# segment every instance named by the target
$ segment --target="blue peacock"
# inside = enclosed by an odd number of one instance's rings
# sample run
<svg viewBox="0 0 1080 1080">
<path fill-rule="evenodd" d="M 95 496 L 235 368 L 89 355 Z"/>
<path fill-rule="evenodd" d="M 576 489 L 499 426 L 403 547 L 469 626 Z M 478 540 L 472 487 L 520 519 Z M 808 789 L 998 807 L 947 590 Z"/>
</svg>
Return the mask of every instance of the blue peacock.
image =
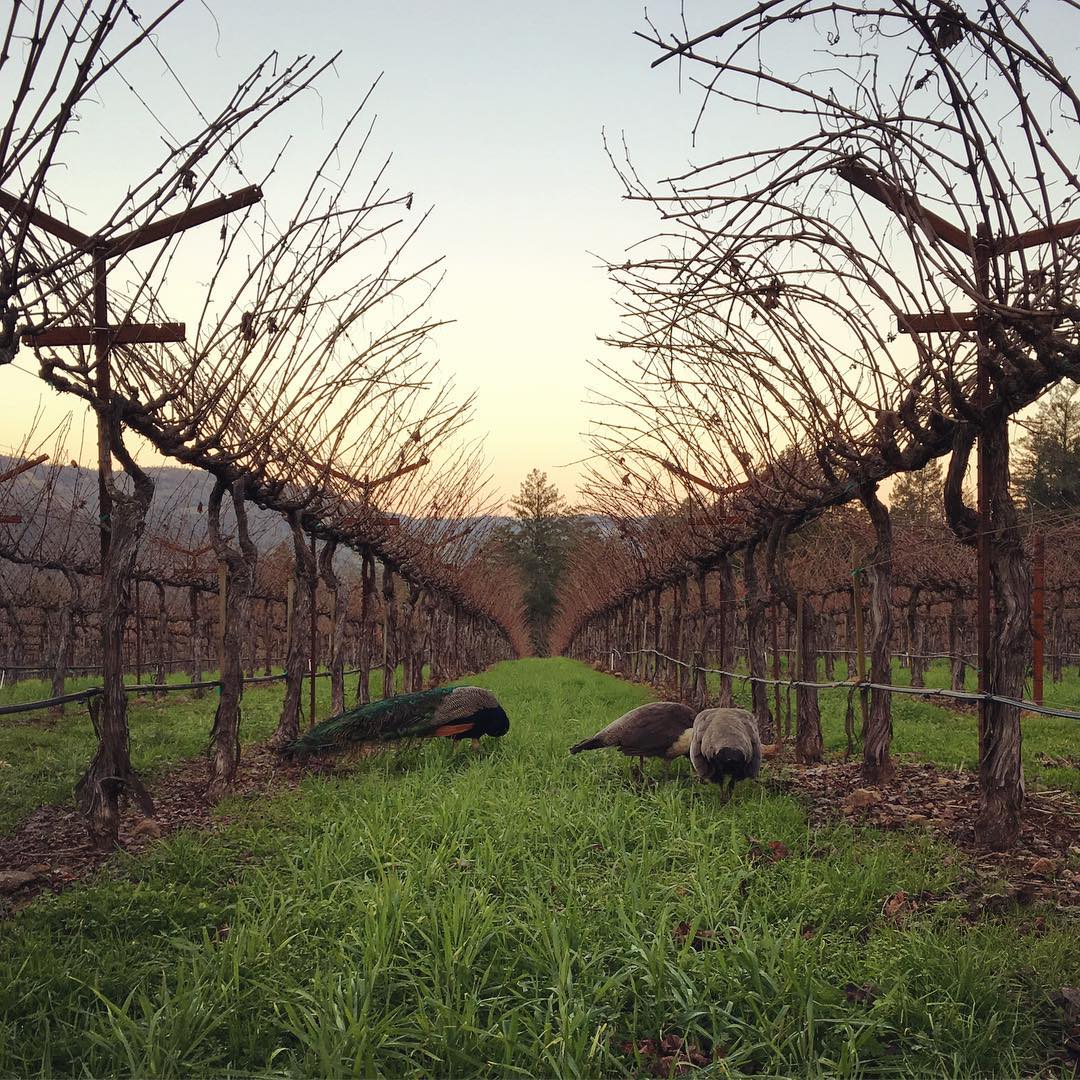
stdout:
<svg viewBox="0 0 1080 1080">
<path fill-rule="evenodd" d="M 471 738 L 476 747 L 481 736 L 501 737 L 509 731 L 509 719 L 493 692 L 474 686 L 438 688 L 389 698 L 363 705 L 323 721 L 285 748 L 286 754 L 301 755 L 341 750 L 353 744 L 393 741 L 410 738 L 445 737 L 457 740 Z"/>
</svg>

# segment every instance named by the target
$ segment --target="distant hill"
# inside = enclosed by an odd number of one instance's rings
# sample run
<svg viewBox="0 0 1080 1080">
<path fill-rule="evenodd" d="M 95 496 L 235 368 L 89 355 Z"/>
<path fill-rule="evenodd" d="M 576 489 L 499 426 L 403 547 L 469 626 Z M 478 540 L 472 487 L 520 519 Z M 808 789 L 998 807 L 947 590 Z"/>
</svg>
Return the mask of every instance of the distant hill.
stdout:
<svg viewBox="0 0 1080 1080">
<path fill-rule="evenodd" d="M 156 485 L 149 518 L 151 522 L 168 520 L 170 534 L 204 536 L 205 532 L 205 511 L 213 486 L 213 478 L 204 471 L 180 466 L 155 466 L 144 469 Z M 53 475 L 58 504 L 66 507 L 77 501 L 80 516 L 93 523 L 98 517 L 97 475 L 95 470 L 68 465 L 56 467 L 47 463 L 23 474 L 13 481 L 16 501 L 21 501 L 20 494 L 27 498 L 40 489 L 47 475 Z M 291 543 L 291 534 L 282 515 L 252 506 L 249 512 L 252 529 L 262 550 L 272 549 L 281 543 Z M 467 520 L 477 526 L 470 534 L 470 542 L 476 547 L 481 546 L 495 530 L 515 521 L 511 516 L 497 515 L 492 517 L 461 519 L 462 526 Z M 7 471 L 21 460 L 8 455 L 0 455 L 0 473 Z M 231 528 L 231 512 L 229 501 L 225 500 L 222 519 L 227 528 Z"/>
</svg>

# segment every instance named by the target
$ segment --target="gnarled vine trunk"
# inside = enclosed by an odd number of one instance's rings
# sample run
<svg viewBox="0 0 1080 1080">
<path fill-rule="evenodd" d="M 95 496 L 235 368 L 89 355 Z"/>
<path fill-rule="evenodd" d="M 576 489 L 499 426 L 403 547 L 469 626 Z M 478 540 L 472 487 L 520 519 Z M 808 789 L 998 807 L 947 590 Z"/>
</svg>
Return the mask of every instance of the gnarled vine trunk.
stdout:
<svg viewBox="0 0 1080 1080">
<path fill-rule="evenodd" d="M 743 558 L 743 577 L 746 593 L 746 616 L 747 656 L 749 672 L 753 680 L 751 685 L 752 710 L 758 725 L 759 736 L 764 743 L 774 739 L 774 720 L 769 711 L 767 687 L 763 681 L 767 677 L 766 664 L 765 617 L 766 599 L 761 590 L 756 561 L 757 541 L 745 547 Z M 779 717 L 775 722 L 775 729 L 778 733 Z"/>
<path fill-rule="evenodd" d="M 99 474 L 111 500 L 107 531 L 103 530 L 100 602 L 102 662 L 102 695 L 91 701 L 90 713 L 98 739 L 96 754 L 75 788 L 76 801 L 86 821 L 91 843 L 100 849 L 115 847 L 118 841 L 120 797 L 133 797 L 147 816 L 153 813 L 153 802 L 130 762 L 127 699 L 124 689 L 123 644 L 125 626 L 130 607 L 132 574 L 138 546 L 154 491 L 154 483 L 135 463 L 122 444 L 118 421 L 101 416 L 98 423 L 103 426 Z M 114 454 L 121 462 L 134 487 L 130 494 L 115 484 L 110 461 Z"/>
<path fill-rule="evenodd" d="M 294 511 L 287 515 L 293 539 L 294 560 L 293 584 L 293 608 L 287 634 L 285 672 L 285 692 L 283 705 L 276 730 L 270 740 L 270 746 L 281 748 L 296 740 L 300 732 L 300 708 L 305 668 L 307 664 L 310 627 L 311 602 L 314 591 L 312 585 L 317 582 L 317 567 L 300 525 L 299 513 Z"/>
<path fill-rule="evenodd" d="M 704 566 L 699 566 L 696 572 L 696 577 L 698 596 L 698 616 L 693 669 L 693 684 L 690 690 L 692 706 L 698 710 L 706 709 L 708 702 L 707 676 L 703 669 L 707 664 L 708 644 L 712 621 L 707 598 L 707 571 Z"/>
<path fill-rule="evenodd" d="M 196 683 L 202 681 L 202 646 L 200 640 L 200 620 L 199 597 L 197 588 L 193 585 L 189 587 L 190 651 L 190 667 L 191 681 Z M 201 698 L 205 691 L 201 688 L 196 688 L 193 692 L 194 697 Z"/>
<path fill-rule="evenodd" d="M 367 704 L 370 700 L 370 675 L 372 658 L 374 654 L 374 625 L 372 619 L 372 611 L 376 586 L 374 561 L 366 545 L 361 554 L 361 599 L 360 634 L 358 664 L 359 670 L 356 698 L 356 704 Z"/>
<path fill-rule="evenodd" d="M 719 606 L 717 624 L 718 635 L 717 666 L 722 672 L 732 671 L 736 662 L 736 636 L 735 632 L 737 607 L 734 576 L 729 557 L 725 556 L 717 562 L 716 569 L 719 581 Z M 729 707 L 734 704 L 732 676 L 720 674 L 717 702 L 717 707 Z M 759 628 L 760 667 L 764 676 L 766 662 L 765 627 L 765 606 L 763 602 L 758 612 Z M 768 716 L 767 689 L 763 684 L 759 684 L 765 702 L 764 711 Z M 766 737 L 771 736 L 771 724 L 766 722 Z"/>
<path fill-rule="evenodd" d="M 920 587 L 916 586 L 910 589 L 906 615 L 907 621 L 908 661 L 911 687 L 923 688 L 925 684 L 924 675 L 926 664 L 924 656 L 924 643 L 922 629 L 922 621 L 919 617 L 918 606 L 921 593 Z"/>
<path fill-rule="evenodd" d="M 985 415 L 979 435 L 985 441 L 980 458 L 986 472 L 981 481 L 989 509 L 989 559 L 993 603 L 983 688 L 990 694 L 1019 700 L 1023 695 L 1029 643 L 1030 573 L 1010 489 L 1008 419 L 994 410 Z M 1021 751 L 1020 711 L 1001 701 L 987 700 L 982 703 L 982 743 L 979 767 L 980 807 L 976 823 L 976 838 L 982 845 L 999 851 L 1013 847 L 1019 834 L 1025 792 Z M 945 487 L 946 517 L 958 538 L 970 544 L 978 538 L 979 518 L 963 501 L 962 484 L 976 433 L 970 428 L 958 429 Z"/>
<path fill-rule="evenodd" d="M 958 596 L 951 601 L 948 618 L 948 650 L 950 657 L 951 690 L 964 690 L 967 663 L 963 655 L 966 620 L 965 606 L 962 598 Z"/>
<path fill-rule="evenodd" d="M 328 540 L 324 545 L 319 558 L 319 569 L 320 575 L 330 594 L 330 632 L 328 666 L 331 686 L 330 715 L 336 716 L 344 712 L 344 652 L 346 621 L 345 616 L 348 600 L 348 592 L 335 571 L 333 563 L 337 547 L 337 541 Z"/>
<path fill-rule="evenodd" d="M 868 574 L 870 587 L 869 610 L 870 681 L 880 685 L 891 685 L 891 660 L 890 641 L 892 629 L 891 591 L 892 577 L 892 532 L 889 511 L 876 495 L 877 483 L 867 483 L 860 486 L 860 498 L 869 515 L 874 528 L 876 544 L 869 561 Z M 892 730 L 890 693 L 872 688 L 863 741 L 862 775 L 871 783 L 880 783 L 893 775 L 894 768 L 890 753 Z"/>
<path fill-rule="evenodd" d="M 766 565 L 774 590 L 791 614 L 799 620 L 797 627 L 799 683 L 816 682 L 817 649 L 816 644 L 816 628 L 817 618 L 811 600 L 798 597 L 787 575 L 783 559 L 783 547 L 791 524 L 783 520 L 773 526 L 769 535 Z M 796 689 L 796 716 L 795 751 L 797 760 L 808 764 L 821 762 L 823 754 L 823 741 L 817 688 L 807 685 L 799 685 Z"/>
<path fill-rule="evenodd" d="M 51 686 L 51 694 L 55 697 L 63 696 L 65 692 L 66 677 L 71 666 L 74 647 L 75 629 L 75 613 L 81 602 L 81 587 L 77 575 L 68 569 L 62 571 L 69 590 L 69 597 L 66 605 L 62 605 L 57 614 L 57 636 Z M 54 711 L 63 713 L 63 705 L 55 707 Z"/>
<path fill-rule="evenodd" d="M 221 577 L 225 593 L 219 606 L 222 623 L 219 629 L 221 646 L 221 665 L 218 701 L 210 738 L 207 798 L 216 802 L 233 784 L 240 759 L 240 731 L 243 690 L 242 650 L 248 630 L 250 597 L 254 586 L 258 552 L 249 535 L 243 481 L 239 480 L 232 485 L 230 492 L 237 523 L 237 547 L 230 543 L 221 532 L 220 511 L 226 483 L 218 477 L 212 490 L 208 505 L 208 530 L 215 553 L 224 572 Z"/>
<path fill-rule="evenodd" d="M 383 627 L 383 699 L 395 696 L 395 677 L 397 662 L 397 613 L 394 572 L 390 564 L 384 564 L 383 577 L 384 620 Z"/>
<path fill-rule="evenodd" d="M 157 661 L 154 681 L 159 685 L 166 683 L 168 671 L 167 664 L 169 645 L 168 616 L 165 586 L 159 582 L 155 583 L 158 601 L 156 640 L 156 657 Z M 160 698 L 164 696 L 164 691 L 160 691 L 154 695 Z"/>
</svg>

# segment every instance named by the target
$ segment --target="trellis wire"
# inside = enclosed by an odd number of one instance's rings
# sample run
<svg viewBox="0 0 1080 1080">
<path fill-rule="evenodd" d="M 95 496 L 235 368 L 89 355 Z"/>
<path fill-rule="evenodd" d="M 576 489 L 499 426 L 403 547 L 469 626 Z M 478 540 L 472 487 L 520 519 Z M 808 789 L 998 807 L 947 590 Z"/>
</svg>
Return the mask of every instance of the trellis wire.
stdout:
<svg viewBox="0 0 1080 1080">
<path fill-rule="evenodd" d="M 993 694 L 933 688 L 919 688 L 850 680 L 823 682 L 796 680 L 777 680 L 736 672 L 696 666 L 669 656 L 654 649 L 628 650 L 625 655 L 650 654 L 686 669 L 716 674 L 748 682 L 756 682 L 766 685 L 793 688 L 836 689 L 870 689 L 922 697 L 943 697 L 972 702 L 993 701 L 1034 713 L 1055 717 L 1080 720 L 1080 712 L 1052 708 L 1025 701 Z M 617 650 L 611 649 L 612 665 L 615 656 L 624 656 Z"/>
<path fill-rule="evenodd" d="M 90 700 L 101 695 L 104 690 L 100 687 L 91 687 L 84 690 L 56 697 L 15 704 L 0 705 L 0 716 L 41 710 L 64 704 Z M 208 689 L 220 686 L 220 680 L 184 683 L 154 684 L 127 684 L 123 688 L 126 693 L 160 693 L 196 689 Z M 269 675 L 245 677 L 240 681 L 244 683 L 264 683 L 284 680 L 288 676 L 284 673 Z M 328 678 L 333 673 L 326 671 L 315 672 L 315 678 Z M 343 677 L 360 673 L 360 669 L 351 669 L 343 672 Z M 305 673 L 303 678 L 311 678 L 310 673 Z"/>
</svg>

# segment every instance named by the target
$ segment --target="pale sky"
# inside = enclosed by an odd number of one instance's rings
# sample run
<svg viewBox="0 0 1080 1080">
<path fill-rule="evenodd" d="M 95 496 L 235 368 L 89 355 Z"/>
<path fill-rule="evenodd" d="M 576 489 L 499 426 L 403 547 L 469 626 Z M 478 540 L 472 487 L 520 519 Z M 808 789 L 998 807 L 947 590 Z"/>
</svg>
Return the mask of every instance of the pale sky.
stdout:
<svg viewBox="0 0 1080 1080">
<path fill-rule="evenodd" d="M 212 0 L 209 8 L 192 0 L 163 26 L 156 41 L 202 110 L 211 112 L 255 63 L 276 47 L 285 58 L 306 51 L 326 59 L 340 48 L 344 55 L 320 83 L 320 95 L 290 113 L 270 135 L 277 144 L 290 129 L 297 138 L 281 172 L 266 188 L 267 206 L 286 217 L 291 187 L 306 181 L 314 156 L 382 71 L 373 104 L 378 118 L 372 160 L 393 151 L 390 179 L 396 190 L 415 190 L 418 207 L 435 207 L 416 249 L 416 262 L 444 253 L 446 279 L 434 302 L 434 314 L 457 321 L 438 332 L 431 346 L 462 392 L 479 391 L 475 433 L 484 432 L 497 488 L 509 497 L 530 467 L 540 467 L 573 498 L 590 412 L 583 400 L 598 380 L 586 364 L 606 350 L 595 338 L 616 328 L 610 285 L 590 251 L 614 258 L 655 229 L 651 210 L 621 200 L 621 187 L 603 152 L 602 130 L 617 147 L 624 133 L 641 176 L 650 181 L 681 171 L 686 161 L 721 155 L 718 140 L 695 153 L 689 132 L 700 100 L 695 87 L 680 89 L 676 64 L 649 70 L 655 51 L 633 33 L 645 27 L 641 4 L 627 0 L 550 0 L 542 4 L 504 0 L 341 2 L 315 0 L 286 5 L 239 0 Z M 51 178 L 55 191 L 87 214 L 72 221 L 92 231 L 95 206 L 112 206 L 123 196 L 139 148 L 161 157 L 161 126 L 131 94 L 117 88 L 102 107 L 86 106 L 80 142 L 69 145 L 67 172 Z M 144 48 L 125 70 L 166 126 L 181 132 L 195 128 L 195 111 L 153 51 Z M 53 419 L 72 408 L 29 374 L 9 368 L 2 373 L 5 396 L 0 445 L 15 446 L 37 407 Z M 649 18 L 668 32 L 679 29 L 679 0 L 649 3 Z M 197 312 L 168 308 L 169 318 L 193 320 Z M 32 372 L 35 359 L 24 352 L 17 365 Z M 716 6 L 700 3 L 701 23 Z M 136 4 L 145 17 L 160 5 Z M 262 164 L 252 155 L 252 179 Z M 184 307 L 179 293 L 168 304 Z"/>
</svg>

